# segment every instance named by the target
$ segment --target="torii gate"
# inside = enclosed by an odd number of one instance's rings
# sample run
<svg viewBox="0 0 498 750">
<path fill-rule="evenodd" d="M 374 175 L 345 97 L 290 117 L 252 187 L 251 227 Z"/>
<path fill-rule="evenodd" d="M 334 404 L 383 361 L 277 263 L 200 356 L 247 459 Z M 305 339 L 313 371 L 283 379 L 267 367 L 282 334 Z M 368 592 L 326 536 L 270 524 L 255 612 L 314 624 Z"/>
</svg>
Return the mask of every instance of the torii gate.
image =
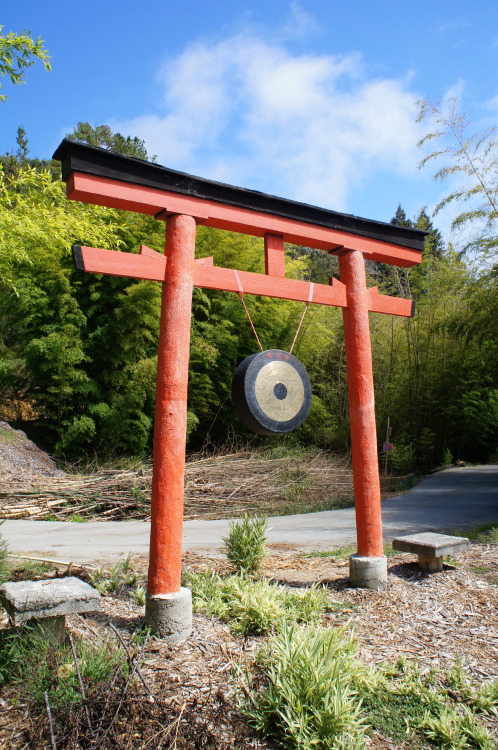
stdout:
<svg viewBox="0 0 498 750">
<path fill-rule="evenodd" d="M 191 593 L 181 587 L 181 566 L 188 371 L 192 291 L 194 286 L 335 306 L 343 309 L 358 553 L 350 557 L 350 583 L 360 587 L 383 588 L 387 581 L 387 565 L 383 547 L 371 348 L 368 311 L 409 317 L 413 315 L 413 301 L 379 294 L 376 288 L 367 289 L 364 258 L 403 267 L 420 264 L 425 232 L 372 221 L 187 175 L 153 164 L 64 139 L 53 156 L 60 161 L 69 199 L 146 214 L 167 222 L 165 256 L 142 245 L 140 255 L 78 246 L 74 250 L 77 267 L 85 271 L 163 282 L 159 340 L 154 431 L 150 548 L 146 621 L 162 635 L 172 641 L 187 637 L 191 629 Z M 214 266 L 212 258 L 195 259 L 196 224 L 264 237 L 265 255 L 265 274 L 245 272 Z M 330 286 L 285 278 L 284 242 L 321 249 L 339 256 L 340 281 L 332 278 Z"/>
</svg>

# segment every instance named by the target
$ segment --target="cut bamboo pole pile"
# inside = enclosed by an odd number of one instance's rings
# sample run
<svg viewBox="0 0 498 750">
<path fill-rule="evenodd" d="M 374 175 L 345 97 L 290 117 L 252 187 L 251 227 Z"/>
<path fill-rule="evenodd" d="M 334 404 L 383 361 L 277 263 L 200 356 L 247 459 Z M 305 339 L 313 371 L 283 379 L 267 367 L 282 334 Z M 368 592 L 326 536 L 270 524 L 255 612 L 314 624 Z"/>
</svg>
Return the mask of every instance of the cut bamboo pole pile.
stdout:
<svg viewBox="0 0 498 750">
<path fill-rule="evenodd" d="M 189 519 L 234 517 L 246 511 L 264 514 L 278 513 L 279 505 L 287 506 L 294 502 L 314 502 L 329 498 L 353 495 L 350 464 L 345 459 L 323 454 L 313 457 L 273 459 L 263 457 L 259 454 L 238 453 L 233 455 L 202 458 L 193 458 L 186 463 L 185 480 L 185 517 Z M 151 465 L 135 470 L 108 470 L 86 475 L 70 475 L 28 482 L 7 482 L 0 486 L 0 518 L 48 518 L 64 520 L 77 516 L 83 519 L 103 520 L 137 518 L 149 518 L 150 509 Z"/>
</svg>

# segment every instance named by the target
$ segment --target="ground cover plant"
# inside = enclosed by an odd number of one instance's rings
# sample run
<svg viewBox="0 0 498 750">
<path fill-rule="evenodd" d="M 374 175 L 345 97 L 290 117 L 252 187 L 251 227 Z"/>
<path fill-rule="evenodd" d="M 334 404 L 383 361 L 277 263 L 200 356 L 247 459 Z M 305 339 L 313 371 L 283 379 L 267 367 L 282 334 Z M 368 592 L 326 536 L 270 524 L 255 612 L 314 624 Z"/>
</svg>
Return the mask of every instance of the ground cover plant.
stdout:
<svg viewBox="0 0 498 750">
<path fill-rule="evenodd" d="M 258 664 L 266 679 L 264 686 L 252 687 L 245 693 L 250 697 L 242 703 L 242 709 L 258 732 L 265 738 L 272 739 L 289 750 L 306 750 L 313 748 L 328 750 L 359 750 L 365 747 L 365 733 L 367 728 L 358 694 L 352 685 L 355 668 L 353 657 L 354 645 L 351 635 L 347 635 L 344 628 L 326 628 L 311 626 L 301 628 L 289 627 L 284 623 L 280 632 L 271 639 L 258 657 Z"/>
<path fill-rule="evenodd" d="M 213 570 L 196 573 L 186 571 L 182 584 L 192 589 L 194 611 L 212 615 L 229 624 L 233 633 L 240 635 L 263 635 L 276 629 L 286 622 L 318 622 L 326 612 L 335 607 L 330 601 L 326 590 L 316 587 L 294 590 L 272 583 L 267 580 L 255 580 L 239 575 L 221 576 Z"/>
<path fill-rule="evenodd" d="M 108 680 L 115 670 L 126 671 L 127 667 L 122 651 L 109 645 L 92 648 L 81 642 L 58 644 L 52 643 L 41 637 L 35 627 L 28 625 L 16 630 L 5 630 L 1 632 L 0 645 L 0 684 L 10 683 L 19 686 L 36 702 L 43 704 L 45 692 L 52 707 L 58 707 L 73 703 L 79 703 L 82 699 L 80 683 L 80 675 L 85 685 L 90 685 Z"/>
<path fill-rule="evenodd" d="M 256 659 L 258 674 L 244 673 L 246 683 L 241 702 L 241 709 L 262 737 L 277 741 L 280 746 L 294 750 L 346 750 L 365 748 L 368 736 L 377 731 L 397 743 L 422 750 L 428 743 L 443 750 L 462 750 L 466 749 L 493 750 L 497 741 L 480 720 L 485 715 L 497 715 L 498 699 L 498 680 L 476 686 L 457 660 L 451 670 L 438 674 L 437 670 L 422 671 L 416 662 L 401 659 L 396 663 L 374 668 L 368 667 L 355 657 L 356 647 L 352 632 L 345 626 L 338 628 L 324 628 L 318 625 L 290 627 L 284 622 L 280 631 L 275 633 Z"/>
</svg>

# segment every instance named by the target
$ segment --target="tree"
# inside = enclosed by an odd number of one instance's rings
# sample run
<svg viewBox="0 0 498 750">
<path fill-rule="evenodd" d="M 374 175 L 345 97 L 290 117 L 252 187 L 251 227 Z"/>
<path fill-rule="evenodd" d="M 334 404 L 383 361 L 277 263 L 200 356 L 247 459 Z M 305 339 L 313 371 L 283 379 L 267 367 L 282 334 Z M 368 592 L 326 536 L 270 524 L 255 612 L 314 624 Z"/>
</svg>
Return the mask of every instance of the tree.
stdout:
<svg viewBox="0 0 498 750">
<path fill-rule="evenodd" d="M 24 164 L 27 162 L 29 150 L 28 146 L 28 142 L 25 129 L 21 126 L 19 126 L 17 132 L 16 142 L 18 147 L 16 155 L 17 159 L 20 164 Z"/>
<path fill-rule="evenodd" d="M 413 228 L 413 222 L 407 217 L 405 211 L 399 203 L 394 216 L 390 222 L 391 224 L 408 228 Z"/>
<path fill-rule="evenodd" d="M 469 133 L 470 121 L 468 114 L 459 111 L 457 98 L 451 98 L 443 103 L 439 100 L 432 104 L 427 100 L 419 102 L 420 113 L 418 118 L 419 122 L 426 119 L 435 127 L 417 143 L 421 147 L 433 141 L 438 141 L 441 145 L 422 159 L 420 169 L 429 162 L 445 159 L 446 163 L 433 175 L 436 180 L 443 181 L 453 178 L 458 178 L 461 183 L 439 202 L 435 209 L 435 214 L 450 204 L 467 204 L 466 210 L 460 211 L 452 223 L 453 229 L 470 228 L 477 229 L 477 233 L 467 243 L 465 249 L 475 249 L 490 255 L 498 246 L 497 222 L 498 216 L 498 140 L 496 136 L 496 128 L 489 128 L 481 133 Z"/>
<path fill-rule="evenodd" d="M 87 122 L 79 122 L 71 134 L 65 136 L 70 140 L 75 141 L 110 150 L 124 155 L 133 157 L 144 160 L 149 159 L 145 145 L 143 140 L 136 137 L 124 136 L 119 133 L 114 133 L 108 125 L 103 125 L 93 126 Z M 150 161 L 155 161 L 155 155 Z"/>
<path fill-rule="evenodd" d="M 10 32 L 6 35 L 2 35 L 3 26 L 0 26 L 0 78 L 7 76 L 13 84 L 19 85 L 25 82 L 24 75 L 25 69 L 34 65 L 37 59 L 42 62 L 46 70 L 51 70 L 50 59 L 48 52 L 43 46 L 43 41 L 40 37 L 35 43 L 31 36 L 31 32 L 24 31 L 21 35 Z M 0 100 L 4 102 L 8 96 L 0 93 Z M 2 85 L 0 82 L 0 90 Z"/>
</svg>

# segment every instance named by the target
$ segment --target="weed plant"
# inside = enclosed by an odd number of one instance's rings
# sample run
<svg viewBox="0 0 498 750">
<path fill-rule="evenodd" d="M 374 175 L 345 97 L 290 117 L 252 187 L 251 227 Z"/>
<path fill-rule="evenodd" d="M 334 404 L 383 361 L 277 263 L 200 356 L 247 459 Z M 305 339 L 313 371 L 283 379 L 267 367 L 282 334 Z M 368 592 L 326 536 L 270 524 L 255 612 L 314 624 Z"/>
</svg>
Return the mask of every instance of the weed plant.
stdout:
<svg viewBox="0 0 498 750">
<path fill-rule="evenodd" d="M 183 583 L 192 589 L 194 609 L 216 617 L 229 624 L 233 633 L 245 636 L 250 634 L 262 635 L 281 627 L 283 622 L 294 623 L 303 623 L 318 622 L 325 612 L 335 607 L 331 604 L 326 590 L 314 587 L 301 590 L 291 590 L 271 583 L 265 580 L 256 581 L 240 575 L 222 577 L 213 571 L 199 573 L 185 572 Z"/>
<path fill-rule="evenodd" d="M 383 734 L 398 743 L 406 742 L 410 737 L 413 747 L 425 747 L 428 740 L 437 747 L 447 750 L 466 750 L 472 748 L 483 750 L 493 750 L 496 744 L 486 729 L 477 719 L 480 713 L 496 714 L 498 695 L 498 682 L 485 683 L 478 688 L 466 674 L 460 661 L 456 661 L 452 669 L 439 675 L 433 670 L 423 674 L 417 664 L 401 659 L 395 664 L 376 669 L 375 690 L 371 684 L 362 684 L 361 672 L 356 673 L 355 680 L 358 692 L 362 699 L 368 723 Z"/>
<path fill-rule="evenodd" d="M 4 538 L 0 534 L 0 583 L 4 582 L 8 577 L 10 568 L 8 558 L 8 547 L 7 543 Z"/>
<path fill-rule="evenodd" d="M 262 675 L 251 675 L 248 671 L 240 673 L 244 684 L 244 698 L 240 700 L 242 710 L 262 737 L 277 741 L 280 746 L 294 750 L 342 750 L 365 747 L 365 735 L 375 729 L 398 746 L 424 749 L 430 744 L 442 750 L 494 750 L 496 743 L 480 720 L 480 714 L 498 715 L 498 682 L 489 682 L 477 687 L 467 675 L 460 662 L 456 662 L 451 670 L 441 674 L 434 670 L 422 672 L 416 663 L 401 659 L 397 663 L 376 667 L 369 667 L 355 660 L 352 635 L 346 633 L 346 627 L 325 629 L 316 624 L 303 626 L 291 626 L 284 620 L 280 627 L 255 659 Z"/>
<path fill-rule="evenodd" d="M 498 524 L 496 523 L 489 523 L 480 525 L 472 529 L 452 529 L 447 533 L 457 536 L 464 536 L 473 541 L 483 544 L 498 544 Z"/>
<path fill-rule="evenodd" d="M 90 577 L 92 585 L 102 594 L 111 593 L 119 595 L 125 593 L 134 595 L 138 580 L 138 575 L 133 571 L 130 554 L 123 560 L 106 570 L 100 567 L 90 572 Z"/>
<path fill-rule="evenodd" d="M 266 546 L 267 518 L 250 517 L 246 512 L 241 519 L 230 523 L 228 535 L 223 538 L 228 560 L 233 564 L 238 572 L 249 575 L 254 575 L 258 573 L 266 553 Z"/>
<path fill-rule="evenodd" d="M 36 629 L 28 625 L 17 630 L 7 630 L 2 632 L 0 638 L 0 684 L 9 683 L 18 687 L 23 694 L 43 705 L 45 691 L 53 708 L 80 702 L 82 698 L 79 686 L 76 667 L 71 648 L 68 644 L 54 644 L 41 637 Z M 108 646 L 91 647 L 82 642 L 76 642 L 75 645 L 80 673 L 84 684 L 89 686 L 108 680 L 117 668 L 126 673 L 127 663 L 123 652 Z"/>
</svg>

